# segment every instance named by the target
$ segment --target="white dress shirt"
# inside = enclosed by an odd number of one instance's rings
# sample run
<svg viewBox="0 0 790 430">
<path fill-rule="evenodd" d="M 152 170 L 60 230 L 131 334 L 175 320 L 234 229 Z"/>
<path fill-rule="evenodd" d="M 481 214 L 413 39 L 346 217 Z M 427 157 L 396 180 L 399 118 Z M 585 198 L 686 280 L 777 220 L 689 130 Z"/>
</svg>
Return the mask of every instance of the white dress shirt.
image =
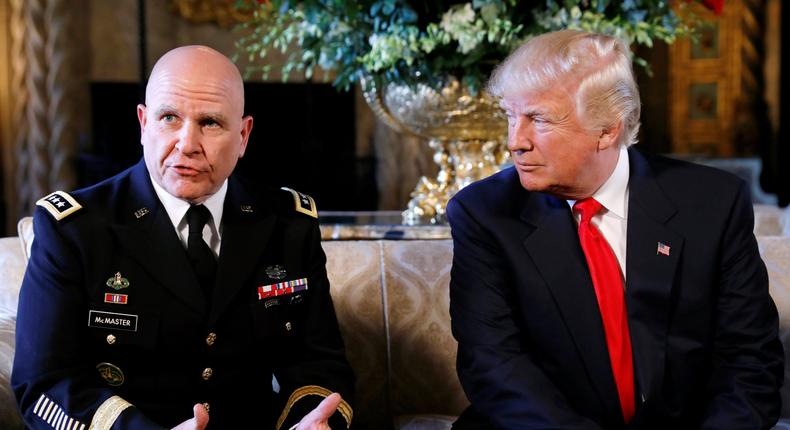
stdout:
<svg viewBox="0 0 790 430">
<path fill-rule="evenodd" d="M 628 184 L 630 175 L 629 158 L 626 146 L 621 146 L 617 163 L 611 175 L 599 189 L 595 191 L 591 197 L 598 201 L 604 207 L 592 219 L 592 224 L 597 227 L 611 247 L 618 261 L 624 281 L 625 280 L 626 266 L 627 220 L 629 191 Z M 580 214 L 574 213 L 577 226 L 580 221 Z M 569 205 L 573 206 L 576 200 L 568 200 Z"/>
<path fill-rule="evenodd" d="M 211 215 L 203 230 L 203 239 L 209 246 L 216 257 L 219 256 L 221 241 L 221 224 L 228 181 L 226 179 L 218 191 L 202 203 L 209 211 Z M 189 231 L 186 217 L 186 213 L 190 206 L 189 202 L 178 198 L 170 194 L 155 181 L 151 178 L 154 189 L 160 201 L 165 209 L 184 248 L 187 249 L 187 244 Z"/>
</svg>

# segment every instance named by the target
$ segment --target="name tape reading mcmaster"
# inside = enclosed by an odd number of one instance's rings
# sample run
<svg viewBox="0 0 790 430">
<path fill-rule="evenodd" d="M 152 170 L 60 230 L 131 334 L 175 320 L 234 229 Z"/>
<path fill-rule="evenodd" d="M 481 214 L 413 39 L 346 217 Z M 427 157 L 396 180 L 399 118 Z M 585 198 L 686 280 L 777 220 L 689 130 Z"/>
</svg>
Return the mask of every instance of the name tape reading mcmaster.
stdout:
<svg viewBox="0 0 790 430">
<path fill-rule="evenodd" d="M 136 315 L 108 312 L 103 312 L 91 310 L 89 312 L 89 326 L 92 327 L 114 329 L 137 332 L 138 316 Z"/>
</svg>

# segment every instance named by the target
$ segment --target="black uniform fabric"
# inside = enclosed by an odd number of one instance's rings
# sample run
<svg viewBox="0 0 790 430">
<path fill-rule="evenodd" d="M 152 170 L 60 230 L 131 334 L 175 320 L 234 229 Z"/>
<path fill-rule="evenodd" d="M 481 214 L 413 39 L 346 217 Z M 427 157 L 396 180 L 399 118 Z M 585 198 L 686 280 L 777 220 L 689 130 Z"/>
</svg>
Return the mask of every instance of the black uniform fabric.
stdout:
<svg viewBox="0 0 790 430">
<path fill-rule="evenodd" d="M 452 229 L 454 252 L 450 289 L 452 330 L 459 343 L 457 365 L 460 381 L 472 405 L 453 429 L 656 429 L 741 429 L 746 430 L 771 429 L 781 411 L 779 389 L 783 380 L 783 349 L 778 337 L 778 316 L 768 290 L 768 277 L 753 234 L 753 213 L 748 191 L 741 179 L 717 170 L 659 157 L 648 159 L 631 148 L 627 224 L 626 301 L 634 361 L 636 416 L 625 426 L 610 363 L 597 300 L 568 202 L 547 194 L 525 191 L 512 167 L 464 189 L 451 200 L 447 211 Z"/>
<path fill-rule="evenodd" d="M 211 301 L 207 301 L 168 215 L 156 195 L 143 162 L 106 181 L 70 194 L 84 208 L 58 221 L 40 207 L 34 214 L 35 240 L 20 294 L 12 384 L 27 427 L 34 429 L 53 428 L 35 407 L 44 396 L 69 418 L 89 425 L 100 405 L 112 396 L 119 396 L 134 405 L 120 415 L 112 429 L 168 429 L 191 417 L 193 404 L 207 402 L 210 409 L 209 429 L 273 428 L 290 394 L 301 387 L 314 385 L 338 392 L 351 404 L 354 376 L 347 362 L 330 295 L 317 220 L 295 211 L 293 197 L 288 191 L 275 190 L 252 193 L 231 176 L 224 206 L 221 249 Z M 306 278 L 308 289 L 277 297 L 259 298 L 258 289 L 262 286 Z M 288 429 L 324 398 L 309 394 L 297 402 L 281 428 Z M 127 304 L 105 302 L 107 293 L 127 295 Z M 332 428 L 345 428 L 346 424 L 339 412 L 332 417 Z M 280 395 L 272 391 L 272 373 L 280 384 Z M 113 379 L 107 379 L 107 369 L 118 369 Z"/>
</svg>

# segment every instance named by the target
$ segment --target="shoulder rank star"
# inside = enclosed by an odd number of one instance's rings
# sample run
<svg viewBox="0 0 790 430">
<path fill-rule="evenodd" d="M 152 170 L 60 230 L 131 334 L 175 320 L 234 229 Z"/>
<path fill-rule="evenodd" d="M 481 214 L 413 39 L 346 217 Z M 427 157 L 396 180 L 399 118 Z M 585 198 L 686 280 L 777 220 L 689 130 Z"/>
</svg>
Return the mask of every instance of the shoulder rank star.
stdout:
<svg viewBox="0 0 790 430">
<path fill-rule="evenodd" d="M 305 214 L 314 218 L 318 218 L 318 214 L 316 205 L 312 197 L 292 189 L 285 187 L 283 187 L 280 189 L 290 192 L 293 196 L 296 211 Z"/>
<path fill-rule="evenodd" d="M 106 282 L 107 286 L 116 290 L 120 290 L 129 287 L 130 283 L 127 279 L 122 277 L 120 272 L 116 272 L 114 276 L 109 278 Z"/>
<path fill-rule="evenodd" d="M 63 219 L 69 215 L 81 209 L 82 207 L 72 196 L 62 191 L 56 191 L 40 199 L 36 202 L 36 206 L 40 206 L 46 210 L 58 221 Z"/>
</svg>

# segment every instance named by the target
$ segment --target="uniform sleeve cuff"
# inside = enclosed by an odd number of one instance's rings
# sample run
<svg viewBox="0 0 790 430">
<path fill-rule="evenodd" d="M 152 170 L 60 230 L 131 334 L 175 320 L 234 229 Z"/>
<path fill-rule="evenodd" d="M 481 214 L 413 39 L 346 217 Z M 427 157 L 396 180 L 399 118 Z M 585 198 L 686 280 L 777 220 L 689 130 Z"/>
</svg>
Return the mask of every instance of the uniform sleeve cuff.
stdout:
<svg viewBox="0 0 790 430">
<path fill-rule="evenodd" d="M 298 423 L 301 418 L 308 413 L 325 398 L 332 394 L 332 391 L 320 386 L 312 385 L 301 387 L 293 391 L 288 400 L 276 425 L 276 430 L 290 430 L 291 426 L 284 427 L 284 424 Z M 341 422 L 347 429 L 350 425 L 353 417 L 353 409 L 345 400 L 341 400 L 336 412 L 330 419 L 330 425 L 336 425 L 335 422 Z"/>
</svg>

